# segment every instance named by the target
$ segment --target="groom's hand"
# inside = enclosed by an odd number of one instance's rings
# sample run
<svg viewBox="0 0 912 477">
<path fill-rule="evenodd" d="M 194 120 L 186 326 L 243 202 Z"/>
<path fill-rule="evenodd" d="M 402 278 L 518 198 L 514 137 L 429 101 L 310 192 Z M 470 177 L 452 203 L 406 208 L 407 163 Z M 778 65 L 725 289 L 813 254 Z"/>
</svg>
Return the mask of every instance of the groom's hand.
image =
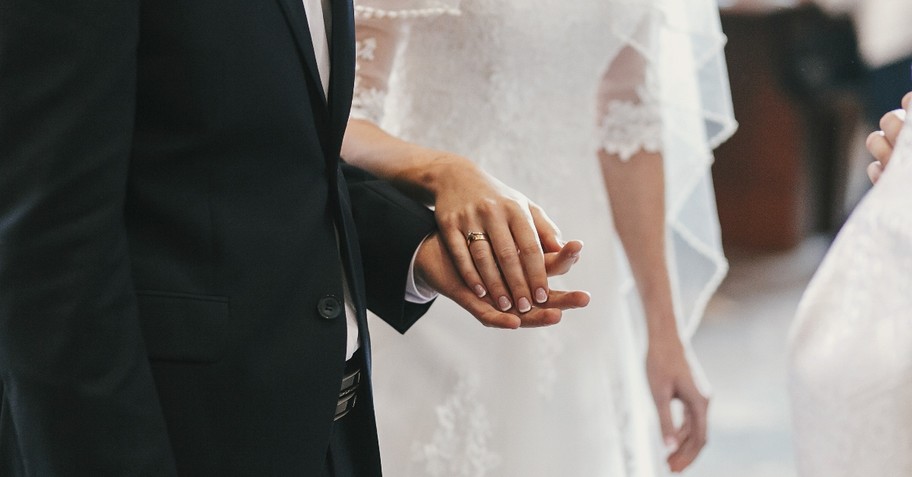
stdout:
<svg viewBox="0 0 912 477">
<path fill-rule="evenodd" d="M 433 234 L 424 241 L 418 251 L 415 270 L 418 278 L 465 309 L 483 324 L 490 327 L 513 329 L 521 327 L 531 327 L 553 325 L 560 321 L 563 310 L 583 307 L 589 304 L 589 294 L 583 291 L 564 291 L 552 290 L 547 301 L 534 307 L 530 311 L 520 314 L 515 307 L 507 311 L 502 311 L 496 307 L 490 296 L 479 298 L 466 286 L 437 234 Z M 545 262 L 549 275 L 563 274 L 578 260 L 582 242 L 570 242 L 559 251 L 545 255 Z"/>
</svg>

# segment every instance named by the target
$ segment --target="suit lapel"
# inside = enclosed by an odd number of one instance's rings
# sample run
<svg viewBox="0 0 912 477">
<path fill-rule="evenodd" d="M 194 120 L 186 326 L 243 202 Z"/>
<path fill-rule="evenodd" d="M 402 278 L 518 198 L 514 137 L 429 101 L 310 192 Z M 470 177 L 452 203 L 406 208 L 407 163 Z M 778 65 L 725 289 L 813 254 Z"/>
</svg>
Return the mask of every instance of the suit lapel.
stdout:
<svg viewBox="0 0 912 477">
<path fill-rule="evenodd" d="M 329 152 L 327 158 L 328 166 L 337 170 L 340 206 L 340 235 L 345 244 L 344 250 L 351 294 L 356 304 L 357 318 L 359 325 L 360 344 L 364 355 L 366 372 L 370 375 L 371 361 L 369 330 L 367 323 L 365 299 L 366 295 L 362 272 L 360 252 L 345 179 L 339 167 L 339 152 L 349 116 L 354 86 L 355 51 L 354 22 L 352 0 L 331 0 L 332 16 L 332 36 L 330 40 L 330 61 L 331 67 L 329 87 L 329 106 L 330 128 L 332 139 L 328 147 Z"/>
<path fill-rule="evenodd" d="M 312 84 L 319 92 L 324 101 L 324 111 L 329 113 L 329 134 L 326 138 L 321 134 L 321 141 L 326 158 L 327 170 L 335 172 L 335 179 L 330 182 L 338 189 L 336 195 L 340 203 L 336 210 L 340 239 L 344 245 L 342 249 L 352 297 L 356 304 L 361 346 L 364 351 L 367 372 L 370 373 L 370 345 L 364 305 L 365 287 L 360 266 L 361 260 L 345 180 L 339 167 L 339 152 L 349 114 L 353 92 L 355 58 L 353 9 L 351 0 L 331 0 L 332 16 L 332 37 L 330 41 L 330 63 L 331 67 L 328 100 L 322 92 L 322 87 L 311 37 L 302 0 L 277 0 L 281 5 L 298 47 L 301 56 L 306 64 Z"/>
<path fill-rule="evenodd" d="M 322 85 L 316 60 L 311 36 L 302 0 L 277 0 L 284 12 L 287 21 L 297 45 L 300 55 L 307 68 L 310 78 L 325 106 L 326 106 L 326 98 L 322 89 Z"/>
</svg>

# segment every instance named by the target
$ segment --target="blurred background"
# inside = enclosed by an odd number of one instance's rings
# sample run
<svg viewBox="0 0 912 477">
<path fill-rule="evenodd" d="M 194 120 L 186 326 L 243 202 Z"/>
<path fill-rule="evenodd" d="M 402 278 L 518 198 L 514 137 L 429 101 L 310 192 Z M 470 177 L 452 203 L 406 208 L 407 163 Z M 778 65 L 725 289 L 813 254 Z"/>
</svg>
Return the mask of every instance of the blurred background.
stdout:
<svg viewBox="0 0 912 477">
<path fill-rule="evenodd" d="M 887 20 L 903 22 L 912 32 L 911 0 L 720 0 L 723 28 L 729 40 L 726 50 L 736 116 L 741 126 L 737 134 L 717 150 L 714 176 L 723 240 L 732 270 L 711 303 L 693 344 L 713 387 L 709 444 L 697 462 L 683 475 L 705 477 L 796 477 L 789 420 L 786 359 L 788 329 L 802 293 L 841 223 L 870 186 L 864 169 L 871 160 L 864 148 L 864 140 L 882 114 L 897 107 L 902 94 L 912 89 L 909 66 L 912 61 L 912 34 L 895 35 Z"/>
</svg>

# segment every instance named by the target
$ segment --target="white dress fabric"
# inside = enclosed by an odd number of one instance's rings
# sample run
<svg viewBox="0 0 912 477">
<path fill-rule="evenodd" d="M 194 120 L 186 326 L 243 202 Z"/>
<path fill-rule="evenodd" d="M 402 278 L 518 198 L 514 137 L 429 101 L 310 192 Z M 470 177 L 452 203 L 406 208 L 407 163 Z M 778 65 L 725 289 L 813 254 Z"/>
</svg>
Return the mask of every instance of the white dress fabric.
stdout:
<svg viewBox="0 0 912 477">
<path fill-rule="evenodd" d="M 717 9 L 713 0 L 560 1 L 552 0 L 357 0 L 358 68 L 353 116 L 374 120 L 388 131 L 407 140 L 467 156 L 544 207 L 568 238 L 585 240 L 584 256 L 569 275 L 552 280 L 554 289 L 588 289 L 593 300 L 587 309 L 567 312 L 562 323 L 549 329 L 504 331 L 487 330 L 464 311 L 443 298 L 403 337 L 378 322 L 372 323 L 374 382 L 384 473 L 394 476 L 650 476 L 666 474 L 661 438 L 644 371 L 645 333 L 640 303 L 613 225 L 597 152 L 600 148 L 628 159 L 639 150 L 661 151 L 665 159 L 669 264 L 677 313 L 685 343 L 696 328 L 706 303 L 726 271 L 710 178 L 711 149 L 735 131 Z"/>
<path fill-rule="evenodd" d="M 800 304 L 790 338 L 790 379 L 798 470 L 802 477 L 912 476 L 912 194 L 912 122 L 907 122 L 889 165 L 877 184 L 858 206 L 840 232 L 808 287 Z"/>
</svg>

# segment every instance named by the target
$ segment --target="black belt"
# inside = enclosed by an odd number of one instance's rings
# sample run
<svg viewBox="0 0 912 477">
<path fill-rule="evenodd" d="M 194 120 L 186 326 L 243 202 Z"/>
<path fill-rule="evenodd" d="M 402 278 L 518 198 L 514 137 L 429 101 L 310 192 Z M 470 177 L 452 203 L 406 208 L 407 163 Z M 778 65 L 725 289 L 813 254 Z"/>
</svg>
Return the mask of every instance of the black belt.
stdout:
<svg viewBox="0 0 912 477">
<path fill-rule="evenodd" d="M 357 390 L 361 381 L 360 357 L 357 354 L 346 362 L 346 367 L 341 384 L 341 388 L 335 414 L 334 420 L 339 420 L 350 412 L 354 407 L 357 401 Z"/>
</svg>

